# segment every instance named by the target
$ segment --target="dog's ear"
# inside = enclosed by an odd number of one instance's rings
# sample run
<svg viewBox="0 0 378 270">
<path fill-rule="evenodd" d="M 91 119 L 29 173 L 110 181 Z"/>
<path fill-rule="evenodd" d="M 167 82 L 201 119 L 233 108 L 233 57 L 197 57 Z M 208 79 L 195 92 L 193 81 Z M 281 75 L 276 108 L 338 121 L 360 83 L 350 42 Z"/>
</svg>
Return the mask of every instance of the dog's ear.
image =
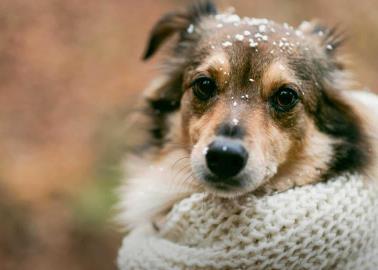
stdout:
<svg viewBox="0 0 378 270">
<path fill-rule="evenodd" d="M 182 94 L 181 88 L 182 82 L 182 76 L 178 73 L 173 73 L 171 74 L 165 74 L 160 76 L 151 82 L 151 83 L 146 89 L 144 93 L 144 97 L 146 108 L 146 112 L 152 121 L 150 124 L 150 133 L 153 139 L 152 143 L 157 145 L 161 144 L 170 127 L 166 122 L 166 116 L 171 113 L 178 110 L 180 106 L 180 102 Z"/>
<path fill-rule="evenodd" d="M 144 96 L 150 105 L 156 112 L 161 113 L 168 113 L 173 111 L 177 109 L 180 105 L 180 99 L 182 94 L 180 90 L 182 82 L 181 74 L 170 74 L 168 75 L 162 75 L 154 80 L 152 82 L 149 86 L 145 91 Z"/>
<path fill-rule="evenodd" d="M 185 36 L 185 32 L 192 32 L 196 23 L 204 16 L 216 14 L 216 10 L 215 6 L 212 2 L 208 1 L 201 1 L 189 7 L 186 11 L 178 12 L 172 12 L 165 15 L 156 23 L 151 32 L 149 40 L 143 58 L 145 60 L 151 57 L 167 39 L 176 33 L 180 33 L 182 40 Z"/>
<path fill-rule="evenodd" d="M 302 22 L 298 29 L 304 33 L 304 34 L 312 37 L 319 42 L 319 44 L 325 51 L 328 55 L 333 56 L 337 50 L 344 42 L 346 38 L 344 31 L 341 31 L 339 27 L 328 27 L 316 21 L 309 22 L 305 21 L 306 22 Z"/>
</svg>

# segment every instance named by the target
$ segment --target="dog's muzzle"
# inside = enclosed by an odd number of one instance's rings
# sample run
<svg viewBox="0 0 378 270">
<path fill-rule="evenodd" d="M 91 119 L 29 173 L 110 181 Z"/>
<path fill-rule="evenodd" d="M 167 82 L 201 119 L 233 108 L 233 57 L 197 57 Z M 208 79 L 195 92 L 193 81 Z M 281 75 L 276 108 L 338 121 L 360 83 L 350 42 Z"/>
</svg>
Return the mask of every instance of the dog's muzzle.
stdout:
<svg viewBox="0 0 378 270">
<path fill-rule="evenodd" d="M 208 146 L 208 150 L 206 154 L 206 161 L 208 169 L 215 175 L 219 178 L 219 181 L 233 177 L 240 173 L 246 165 L 248 158 L 248 153 L 244 147 L 239 141 L 233 139 L 223 138 L 221 137 L 216 139 Z"/>
</svg>

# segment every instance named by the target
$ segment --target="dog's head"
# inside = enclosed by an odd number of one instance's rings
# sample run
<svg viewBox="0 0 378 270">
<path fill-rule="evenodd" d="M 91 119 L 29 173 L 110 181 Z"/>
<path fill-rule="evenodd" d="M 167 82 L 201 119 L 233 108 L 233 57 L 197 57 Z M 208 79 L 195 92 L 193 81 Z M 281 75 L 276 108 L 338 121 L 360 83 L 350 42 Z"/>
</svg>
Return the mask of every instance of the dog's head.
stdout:
<svg viewBox="0 0 378 270">
<path fill-rule="evenodd" d="M 153 55 L 163 42 L 174 33 L 179 35 L 163 66 L 164 71 L 147 92 L 147 99 L 154 112 L 155 129 L 153 133 L 163 151 L 177 147 L 185 149 L 190 157 L 192 171 L 195 179 L 211 190 L 222 196 L 232 196 L 265 187 L 276 189 L 312 182 L 346 170 L 357 170 L 366 162 L 366 156 L 362 150 L 363 136 L 357 117 L 345 102 L 339 92 L 348 88 L 346 73 L 342 62 L 336 51 L 341 42 L 341 37 L 335 31 L 313 23 L 304 22 L 297 28 L 264 19 L 243 18 L 231 13 L 217 14 L 215 7 L 207 2 L 190 8 L 186 11 L 167 14 L 154 27 L 145 55 L 146 59 Z"/>
</svg>

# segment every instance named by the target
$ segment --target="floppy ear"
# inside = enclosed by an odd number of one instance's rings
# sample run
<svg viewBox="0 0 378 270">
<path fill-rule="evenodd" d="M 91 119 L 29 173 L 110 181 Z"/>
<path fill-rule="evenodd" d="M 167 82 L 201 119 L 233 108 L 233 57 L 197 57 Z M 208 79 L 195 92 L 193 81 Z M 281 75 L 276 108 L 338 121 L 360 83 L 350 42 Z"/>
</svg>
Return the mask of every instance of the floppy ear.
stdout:
<svg viewBox="0 0 378 270">
<path fill-rule="evenodd" d="M 186 32 L 192 32 L 194 26 L 202 17 L 207 15 L 216 14 L 216 9 L 214 4 L 209 1 L 202 1 L 195 4 L 190 7 L 185 11 L 181 12 L 172 12 L 165 15 L 156 23 L 151 32 L 147 47 L 143 57 L 144 61 L 145 60 L 151 57 L 167 39 L 176 33 L 181 33 L 181 39 L 184 38 Z"/>
<path fill-rule="evenodd" d="M 151 32 L 147 47 L 143 59 L 145 60 L 152 56 L 164 41 L 175 33 L 181 31 L 185 30 L 190 25 L 188 21 L 186 13 L 177 12 L 169 13 L 165 15 L 156 23 Z"/>
<path fill-rule="evenodd" d="M 346 38 L 344 32 L 339 29 L 339 27 L 327 27 L 320 23 L 316 21 L 308 22 L 306 21 L 301 23 L 301 24 L 298 28 L 306 35 L 311 36 L 316 39 L 328 55 L 334 55 L 337 50 L 344 42 Z"/>
<path fill-rule="evenodd" d="M 149 86 L 145 91 L 144 96 L 150 105 L 156 112 L 161 113 L 168 113 L 173 111 L 177 109 L 180 105 L 180 100 L 182 94 L 180 90 L 182 82 L 181 74 L 174 73 L 176 74 L 162 75 L 154 80 L 152 82 Z"/>
</svg>

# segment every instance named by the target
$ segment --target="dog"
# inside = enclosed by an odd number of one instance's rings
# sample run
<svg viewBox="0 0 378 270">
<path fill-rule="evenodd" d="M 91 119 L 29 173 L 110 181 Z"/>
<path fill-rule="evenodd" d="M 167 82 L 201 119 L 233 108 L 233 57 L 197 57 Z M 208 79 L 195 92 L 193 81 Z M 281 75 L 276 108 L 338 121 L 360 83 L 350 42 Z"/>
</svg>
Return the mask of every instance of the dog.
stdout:
<svg viewBox="0 0 378 270">
<path fill-rule="evenodd" d="M 267 19 L 241 18 L 232 12 L 218 13 L 212 2 L 200 2 L 183 11 L 168 13 L 159 20 L 151 32 L 144 58 L 148 59 L 172 36 L 177 35 L 162 64 L 161 73 L 146 90 L 143 101 L 144 108 L 137 122 L 147 130 L 146 134 L 139 133 L 140 143 L 126 162 L 128 176 L 121 190 L 121 221 L 129 227 L 134 227 L 144 222 L 154 222 L 164 216 L 177 201 L 195 192 L 205 192 L 230 199 L 253 192 L 258 195 L 284 191 L 290 188 L 328 180 L 336 176 L 347 173 L 365 174 L 371 182 L 377 175 L 377 142 L 378 120 L 373 117 L 372 111 L 378 112 L 372 100 L 378 100 L 374 94 L 353 92 L 355 86 L 339 48 L 345 38 L 336 28 L 328 28 L 316 22 L 304 22 L 295 28 L 287 24 L 280 24 Z"/>
</svg>

